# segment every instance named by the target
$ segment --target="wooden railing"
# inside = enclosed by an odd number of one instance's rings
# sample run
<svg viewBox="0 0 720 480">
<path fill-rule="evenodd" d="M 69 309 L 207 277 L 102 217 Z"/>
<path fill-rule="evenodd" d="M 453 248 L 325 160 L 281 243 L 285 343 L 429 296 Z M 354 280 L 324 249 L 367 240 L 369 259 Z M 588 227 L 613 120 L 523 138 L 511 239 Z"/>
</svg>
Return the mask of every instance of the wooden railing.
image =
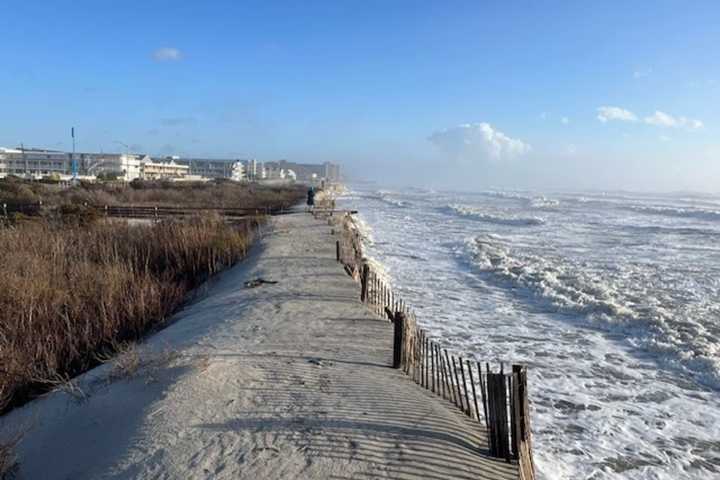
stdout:
<svg viewBox="0 0 720 480">
<path fill-rule="evenodd" d="M 520 480 L 531 480 L 535 478 L 532 451 L 529 404 L 527 386 L 527 367 L 513 364 L 508 371 L 503 363 L 493 369 L 489 363 L 481 363 L 450 351 L 431 337 L 425 329 L 419 327 L 414 311 L 395 293 L 386 279 L 372 268 L 363 258 L 360 238 L 350 219 L 346 217 L 329 223 L 337 228 L 336 259 L 343 264 L 346 271 L 360 281 L 360 300 L 377 315 L 389 319 L 394 325 L 392 367 L 400 369 L 419 385 L 453 404 L 465 414 L 479 423 L 487 432 L 489 455 L 518 463 Z"/>
</svg>

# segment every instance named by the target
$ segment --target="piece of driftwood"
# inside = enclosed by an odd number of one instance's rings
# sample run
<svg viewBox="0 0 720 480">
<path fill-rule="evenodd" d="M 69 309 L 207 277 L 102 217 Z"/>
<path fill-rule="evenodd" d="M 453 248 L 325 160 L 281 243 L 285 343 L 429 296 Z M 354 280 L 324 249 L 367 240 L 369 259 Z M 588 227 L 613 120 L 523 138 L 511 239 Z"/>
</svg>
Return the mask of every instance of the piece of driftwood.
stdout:
<svg viewBox="0 0 720 480">
<path fill-rule="evenodd" d="M 262 285 L 263 284 L 276 284 L 279 282 L 275 281 L 267 280 L 262 278 L 258 278 L 256 279 L 255 279 L 244 282 L 244 287 L 247 288 L 254 288 Z"/>
</svg>

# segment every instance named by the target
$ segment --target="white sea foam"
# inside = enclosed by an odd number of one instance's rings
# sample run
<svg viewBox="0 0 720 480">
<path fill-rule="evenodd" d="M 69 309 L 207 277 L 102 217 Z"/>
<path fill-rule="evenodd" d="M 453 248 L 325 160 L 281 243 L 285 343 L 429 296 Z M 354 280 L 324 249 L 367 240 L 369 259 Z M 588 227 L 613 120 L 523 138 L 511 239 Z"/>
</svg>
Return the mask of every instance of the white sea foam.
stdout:
<svg viewBox="0 0 720 480">
<path fill-rule="evenodd" d="M 520 217 L 512 215 L 508 215 L 492 214 L 470 206 L 451 204 L 446 207 L 446 210 L 459 216 L 471 218 L 475 220 L 493 224 L 513 226 L 525 226 L 542 225 L 546 222 L 542 218 L 534 216 L 530 217 Z"/>
<path fill-rule="evenodd" d="M 718 225 L 696 218 L 644 214 L 626 209 L 634 205 L 667 205 L 681 209 L 696 209 L 702 205 L 677 202 L 675 196 L 636 196 L 626 192 L 606 193 L 547 194 L 561 202 L 549 208 L 533 206 L 532 199 L 544 196 L 538 193 L 466 194 L 441 191 L 432 196 L 386 191 L 393 199 L 409 202 L 400 215 L 396 206 L 366 197 L 378 192 L 366 192 L 349 202 L 373 228 L 369 254 L 387 268 L 399 293 L 418 314 L 418 321 L 445 346 L 484 361 L 522 362 L 528 365 L 535 459 L 539 480 L 591 478 L 595 480 L 691 480 L 720 478 L 720 386 L 718 378 L 720 351 L 720 247 L 714 233 Z M 503 218 L 532 218 L 540 207 L 545 224 L 525 227 L 482 221 L 447 221 L 457 213 L 446 206 L 453 204 Z M 702 199 L 707 210 L 715 208 L 707 199 Z"/>
<path fill-rule="evenodd" d="M 489 190 L 481 192 L 481 194 L 490 197 L 494 197 L 504 199 L 511 199 L 515 200 L 528 201 L 532 199 L 532 196 L 529 196 L 526 194 L 514 191 Z"/>
<path fill-rule="evenodd" d="M 542 195 L 539 195 L 528 192 L 508 191 L 502 191 L 491 190 L 480 192 L 481 195 L 493 198 L 497 198 L 507 200 L 514 200 L 520 203 L 522 203 L 533 208 L 552 208 L 556 207 L 560 204 L 559 200 Z"/>
<path fill-rule="evenodd" d="M 648 350 L 663 354 L 670 363 L 679 362 L 681 367 L 690 371 L 712 388 L 720 389 L 720 332 L 710 332 L 705 325 L 688 318 L 678 318 L 676 313 L 684 307 L 669 295 L 657 296 L 647 289 L 657 272 L 643 267 L 630 265 L 612 270 L 599 271 L 592 266 L 569 262 L 560 258 L 545 257 L 513 248 L 511 243 L 490 235 L 482 235 L 469 241 L 468 246 L 476 266 L 484 272 L 492 274 L 497 280 L 511 283 L 524 288 L 532 295 L 561 312 L 583 315 L 595 326 L 621 332 L 636 344 Z M 693 308 L 698 315 L 700 308 Z"/>
<path fill-rule="evenodd" d="M 542 209 L 551 208 L 555 208 L 559 206 L 560 202 L 559 200 L 543 196 L 536 196 L 528 200 L 529 207 Z"/>
</svg>

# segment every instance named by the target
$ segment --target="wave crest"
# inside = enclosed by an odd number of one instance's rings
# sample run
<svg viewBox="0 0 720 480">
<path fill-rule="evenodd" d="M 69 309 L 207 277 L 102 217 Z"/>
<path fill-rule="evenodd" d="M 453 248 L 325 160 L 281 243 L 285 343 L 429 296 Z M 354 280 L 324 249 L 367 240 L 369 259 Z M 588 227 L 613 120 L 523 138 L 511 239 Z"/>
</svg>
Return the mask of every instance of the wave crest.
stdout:
<svg viewBox="0 0 720 480">
<path fill-rule="evenodd" d="M 475 220 L 493 224 L 515 226 L 535 226 L 545 224 L 545 220 L 539 217 L 534 216 L 530 217 L 520 217 L 512 215 L 505 215 L 491 214 L 474 207 L 455 204 L 446 206 L 446 210 L 453 214 Z"/>
<path fill-rule="evenodd" d="M 707 209 L 698 209 L 658 206 L 650 206 L 634 205 L 627 207 L 627 209 L 634 212 L 643 214 L 664 216 L 676 218 L 686 218 L 703 220 L 708 221 L 720 221 L 720 211 Z"/>
</svg>

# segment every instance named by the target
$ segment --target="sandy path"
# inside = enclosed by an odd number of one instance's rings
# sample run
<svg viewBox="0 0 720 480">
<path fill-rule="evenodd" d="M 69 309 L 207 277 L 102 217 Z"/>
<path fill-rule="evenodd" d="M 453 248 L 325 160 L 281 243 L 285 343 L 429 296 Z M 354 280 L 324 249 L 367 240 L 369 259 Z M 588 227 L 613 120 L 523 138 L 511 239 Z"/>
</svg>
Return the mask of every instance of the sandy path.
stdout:
<svg viewBox="0 0 720 480">
<path fill-rule="evenodd" d="M 146 341 L 137 351 L 141 367 L 124 375 L 115 365 L 106 365 L 86 374 L 78 381 L 87 398 L 79 399 L 65 393 L 55 393 L 7 416 L 5 424 L 31 427 L 19 449 L 21 479 L 135 478 L 172 479 L 209 478 L 247 479 L 282 478 L 344 479 L 356 478 L 489 479 L 517 478 L 514 466 L 482 456 L 486 444 L 481 429 L 444 401 L 423 390 L 399 372 L 388 367 L 391 357 L 391 324 L 373 317 L 359 301 L 359 288 L 334 260 L 334 242 L 326 225 L 304 214 L 276 217 L 273 230 L 246 262 L 214 280 L 206 296 L 178 314 L 176 323 Z M 279 282 L 252 289 L 243 288 L 243 281 L 259 277 Z M 125 362 L 132 365 L 135 355 L 128 354 Z"/>
</svg>

